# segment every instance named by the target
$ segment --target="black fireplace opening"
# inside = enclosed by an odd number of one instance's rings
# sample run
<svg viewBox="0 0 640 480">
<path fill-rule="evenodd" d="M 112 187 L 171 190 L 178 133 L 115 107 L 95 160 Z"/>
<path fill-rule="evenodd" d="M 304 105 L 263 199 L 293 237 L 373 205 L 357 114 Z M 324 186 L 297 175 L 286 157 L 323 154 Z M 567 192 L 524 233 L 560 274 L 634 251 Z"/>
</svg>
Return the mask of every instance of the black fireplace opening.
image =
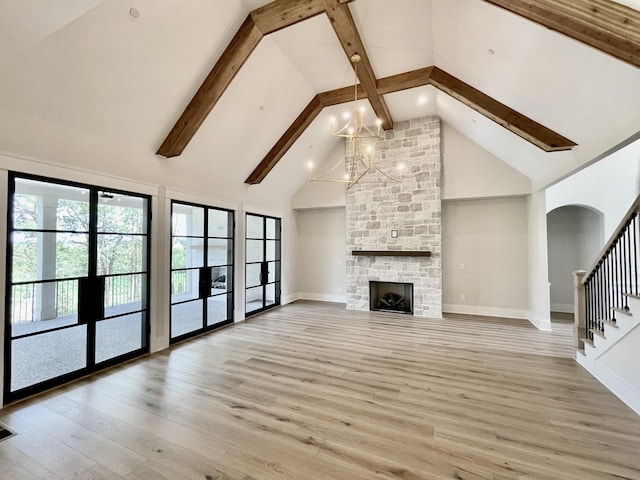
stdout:
<svg viewBox="0 0 640 480">
<path fill-rule="evenodd" d="M 407 314 L 413 314 L 413 283 L 388 282 L 370 281 L 369 286 L 370 311 L 383 311 Z"/>
</svg>

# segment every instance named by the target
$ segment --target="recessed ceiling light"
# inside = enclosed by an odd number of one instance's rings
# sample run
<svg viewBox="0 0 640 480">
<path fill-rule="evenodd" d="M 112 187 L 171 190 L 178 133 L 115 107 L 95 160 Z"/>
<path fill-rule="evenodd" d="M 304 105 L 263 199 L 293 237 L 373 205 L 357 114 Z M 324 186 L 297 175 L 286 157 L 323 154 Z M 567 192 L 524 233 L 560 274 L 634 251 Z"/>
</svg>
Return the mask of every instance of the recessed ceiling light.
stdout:
<svg viewBox="0 0 640 480">
<path fill-rule="evenodd" d="M 494 55 L 494 53 L 495 53 L 493 49 L 488 49 L 489 56 L 490 55 Z"/>
<path fill-rule="evenodd" d="M 129 11 L 131 17 L 136 18 L 138 18 L 140 14 L 140 13 L 138 9 L 134 7 L 131 7 Z"/>
<path fill-rule="evenodd" d="M 426 95 L 420 95 L 417 100 L 417 104 L 420 105 L 425 105 L 428 101 L 428 99 Z"/>
<path fill-rule="evenodd" d="M 260 105 L 259 110 L 262 111 L 265 109 L 264 105 Z"/>
</svg>

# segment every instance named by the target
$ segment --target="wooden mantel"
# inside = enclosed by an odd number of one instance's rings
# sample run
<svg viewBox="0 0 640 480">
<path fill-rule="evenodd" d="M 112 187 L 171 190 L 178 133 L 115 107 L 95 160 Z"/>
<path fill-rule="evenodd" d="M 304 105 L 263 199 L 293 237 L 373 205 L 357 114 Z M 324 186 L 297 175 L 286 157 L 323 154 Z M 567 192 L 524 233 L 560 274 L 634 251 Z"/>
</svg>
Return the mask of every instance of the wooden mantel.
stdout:
<svg viewBox="0 0 640 480">
<path fill-rule="evenodd" d="M 353 250 L 351 255 L 358 256 L 393 256 L 416 257 L 431 257 L 431 251 L 423 250 L 418 251 L 390 250 L 383 250 L 379 251 L 369 250 Z"/>
</svg>

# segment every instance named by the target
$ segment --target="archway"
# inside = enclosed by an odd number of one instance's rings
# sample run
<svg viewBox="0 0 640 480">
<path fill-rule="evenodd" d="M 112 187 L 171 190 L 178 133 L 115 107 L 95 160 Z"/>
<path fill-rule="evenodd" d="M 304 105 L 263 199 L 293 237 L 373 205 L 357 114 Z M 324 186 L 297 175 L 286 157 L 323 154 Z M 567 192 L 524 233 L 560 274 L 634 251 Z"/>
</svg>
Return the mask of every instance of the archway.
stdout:
<svg viewBox="0 0 640 480">
<path fill-rule="evenodd" d="M 568 314 L 573 312 L 573 286 L 572 271 L 589 268 L 604 244 L 604 214 L 598 210 L 591 207 L 577 205 L 561 206 L 551 211 L 547 215 L 548 272 L 550 285 L 550 294 L 551 312 L 558 314 Z"/>
</svg>

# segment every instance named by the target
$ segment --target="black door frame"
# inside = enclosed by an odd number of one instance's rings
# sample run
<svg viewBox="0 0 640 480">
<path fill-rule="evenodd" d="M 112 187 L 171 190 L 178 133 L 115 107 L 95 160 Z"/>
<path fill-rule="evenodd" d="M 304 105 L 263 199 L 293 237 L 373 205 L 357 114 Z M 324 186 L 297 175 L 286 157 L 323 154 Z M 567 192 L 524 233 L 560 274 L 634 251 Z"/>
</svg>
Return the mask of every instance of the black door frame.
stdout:
<svg viewBox="0 0 640 480">
<path fill-rule="evenodd" d="M 199 294 L 198 298 L 175 303 L 178 304 L 198 300 L 202 301 L 203 310 L 202 317 L 203 324 L 201 328 L 173 337 L 171 333 L 172 319 L 172 303 L 170 294 L 169 317 L 169 339 L 170 345 L 181 341 L 233 323 L 234 319 L 235 297 L 234 290 L 235 268 L 235 211 L 223 208 L 172 199 L 170 213 L 171 222 L 170 237 L 170 246 L 173 238 L 173 213 L 175 204 L 198 208 L 202 208 L 204 212 L 203 238 L 203 267 L 180 268 L 175 270 L 199 270 L 198 290 Z M 232 263 L 224 266 L 231 269 L 231 280 L 226 282 L 232 288 L 219 295 L 227 295 L 227 319 L 208 326 L 208 318 L 207 299 L 211 297 L 211 289 L 213 281 L 212 272 L 213 266 L 208 266 L 208 256 L 207 241 L 212 238 L 214 239 L 223 237 L 209 237 L 209 210 L 226 212 L 230 217 L 229 229 L 231 236 L 225 239 L 230 240 L 233 249 L 231 253 Z M 174 269 L 171 263 L 171 249 L 169 253 L 170 279 L 170 293 Z"/>
<path fill-rule="evenodd" d="M 5 405 L 50 389 L 140 356 L 149 352 L 150 328 L 150 319 L 149 310 L 150 306 L 151 250 L 151 196 L 118 189 L 87 184 L 50 177 L 10 171 L 8 178 L 7 230 L 5 300 L 4 365 L 3 380 L 4 388 L 3 401 Z M 12 236 L 15 231 L 13 221 L 16 179 L 23 179 L 58 185 L 85 189 L 89 191 L 89 227 L 88 236 L 88 273 L 86 277 L 65 278 L 64 280 L 86 281 L 93 287 L 104 285 L 104 280 L 108 275 L 97 275 L 97 234 L 98 191 L 106 191 L 146 200 L 145 236 L 146 257 L 143 262 L 146 276 L 146 281 L 142 287 L 142 343 L 141 348 L 98 363 L 95 363 L 96 323 L 104 318 L 104 304 L 101 309 L 91 304 L 100 296 L 92 287 L 91 292 L 82 302 L 79 291 L 78 308 L 78 323 L 23 335 L 15 338 L 25 338 L 44 333 L 49 333 L 87 324 L 86 367 L 11 392 L 11 357 L 13 336 L 11 323 L 12 311 L 12 273 L 13 247 Z M 32 283 L 49 283 L 51 280 L 40 280 Z M 82 304 L 84 320 L 79 319 Z M 87 317 L 89 314 L 98 315 L 94 318 Z"/>
<path fill-rule="evenodd" d="M 244 266 L 245 272 L 245 302 L 244 307 L 245 313 L 245 317 L 249 317 L 271 309 L 281 305 L 281 286 L 282 240 L 281 229 L 282 219 L 277 217 L 249 212 L 245 212 L 245 262 Z M 250 312 L 246 312 L 246 291 L 251 288 L 256 288 L 257 286 L 247 287 L 246 277 L 247 265 L 261 263 L 260 279 L 262 290 L 262 307 Z M 263 262 L 247 262 L 246 256 L 247 248 L 247 240 L 259 240 L 263 242 Z M 247 220 L 249 216 L 262 218 L 263 222 L 263 238 L 252 238 L 247 235 Z M 278 248 L 276 254 L 276 259 L 272 261 L 267 260 L 267 241 L 277 241 Z M 266 306 L 266 286 L 274 283 L 275 296 L 274 303 Z M 268 238 L 267 233 L 267 218 L 276 221 L 276 238 Z M 274 282 L 268 282 L 268 265 L 270 262 L 277 263 L 277 269 L 274 273 Z"/>
</svg>

